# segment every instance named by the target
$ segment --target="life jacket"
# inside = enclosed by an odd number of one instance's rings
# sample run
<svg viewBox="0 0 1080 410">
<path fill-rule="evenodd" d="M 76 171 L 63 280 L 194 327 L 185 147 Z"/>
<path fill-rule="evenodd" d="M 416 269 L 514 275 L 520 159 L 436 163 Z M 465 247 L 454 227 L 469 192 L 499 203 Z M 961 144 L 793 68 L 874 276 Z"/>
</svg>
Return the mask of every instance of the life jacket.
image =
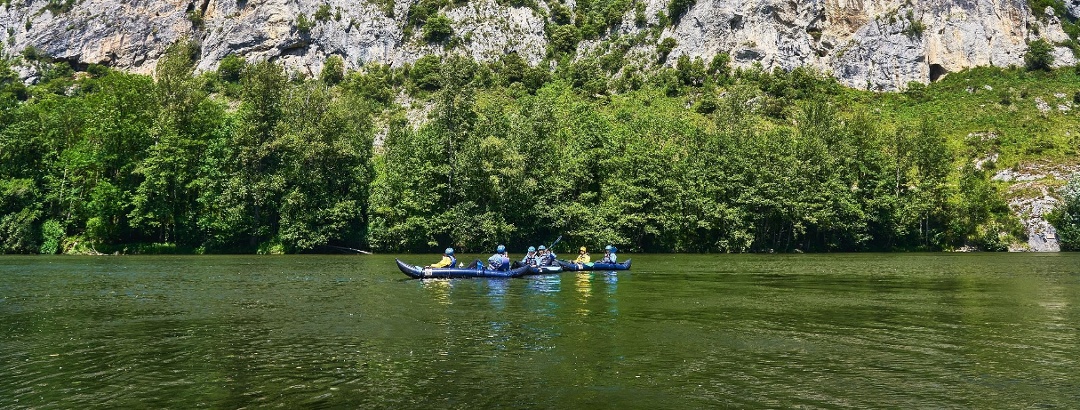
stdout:
<svg viewBox="0 0 1080 410">
<path fill-rule="evenodd" d="M 451 255 L 449 255 L 449 257 L 451 261 L 450 265 L 448 267 L 452 268 L 457 267 L 458 262 L 455 256 Z"/>
</svg>

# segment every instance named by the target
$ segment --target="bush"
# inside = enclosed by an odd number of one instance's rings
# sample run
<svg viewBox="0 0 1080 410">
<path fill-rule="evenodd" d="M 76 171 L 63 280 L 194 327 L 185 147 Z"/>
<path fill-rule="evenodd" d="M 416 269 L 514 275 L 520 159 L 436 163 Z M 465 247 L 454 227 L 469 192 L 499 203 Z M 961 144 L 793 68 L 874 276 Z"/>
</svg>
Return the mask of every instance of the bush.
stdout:
<svg viewBox="0 0 1080 410">
<path fill-rule="evenodd" d="M 315 25 L 315 21 L 308 18 L 305 14 L 301 13 L 297 18 L 296 27 L 297 31 L 303 34 L 309 34 L 311 30 Z"/>
<path fill-rule="evenodd" d="M 551 54 L 556 55 L 563 53 L 572 54 L 576 51 L 580 39 L 580 34 L 574 26 L 568 25 L 558 25 L 553 28 L 549 34 Z"/>
<path fill-rule="evenodd" d="M 328 57 L 320 73 L 319 79 L 326 84 L 331 85 L 335 85 L 341 82 L 344 78 L 344 60 L 339 56 L 333 55 Z"/>
<path fill-rule="evenodd" d="M 907 27 L 901 32 L 911 38 L 921 37 L 924 32 L 925 32 L 926 28 L 925 24 L 920 20 L 915 18 L 913 13 L 910 9 L 907 14 L 907 19 L 909 23 Z"/>
<path fill-rule="evenodd" d="M 60 250 L 60 244 L 64 235 L 64 230 L 61 224 L 57 220 L 51 219 L 42 224 L 42 236 L 44 241 L 40 249 L 40 254 L 57 254 Z"/>
<path fill-rule="evenodd" d="M 234 54 L 229 54 L 220 61 L 217 71 L 222 80 L 232 83 L 239 82 L 242 74 L 247 64 L 245 59 Z"/>
<path fill-rule="evenodd" d="M 1024 59 L 1026 68 L 1030 71 L 1033 70 L 1050 70 L 1051 66 L 1054 62 L 1054 58 L 1052 54 L 1053 45 L 1043 39 L 1039 39 L 1028 44 L 1028 50 L 1025 54 Z"/>
<path fill-rule="evenodd" d="M 571 10 L 567 7 L 559 3 L 553 3 L 550 9 L 551 17 L 551 21 L 558 25 L 567 25 L 571 24 L 572 20 L 572 14 Z"/>
<path fill-rule="evenodd" d="M 657 47 L 658 59 L 658 63 L 663 63 L 667 58 L 671 51 L 676 47 L 677 43 L 675 39 L 671 37 L 667 37 L 659 43 Z"/>
<path fill-rule="evenodd" d="M 316 21 L 327 21 L 330 17 L 330 6 L 327 4 L 321 4 L 313 16 Z"/>
<path fill-rule="evenodd" d="M 668 6 L 668 16 L 671 22 L 676 25 L 678 24 L 684 14 L 694 5 L 696 0 L 671 0 Z"/>
<path fill-rule="evenodd" d="M 924 101 L 926 97 L 926 85 L 920 82 L 916 81 L 912 81 L 907 84 L 906 91 L 905 89 L 904 93 L 907 97 L 915 101 Z"/>
<path fill-rule="evenodd" d="M 74 6 L 76 0 L 49 0 L 45 8 L 45 9 L 50 11 L 54 16 L 58 14 L 67 12 L 71 10 Z"/>
<path fill-rule="evenodd" d="M 1053 225 L 1057 232 L 1057 237 L 1062 250 L 1075 251 L 1080 251 L 1080 173 L 1073 176 L 1069 183 L 1059 191 L 1062 198 L 1062 204 L 1045 217 Z"/>
<path fill-rule="evenodd" d="M 453 33 L 450 19 L 444 15 L 439 14 L 425 21 L 423 28 L 423 38 L 430 43 L 434 43 L 443 42 L 449 39 Z"/>
<path fill-rule="evenodd" d="M 416 86 L 422 89 L 432 91 L 440 88 L 440 70 L 441 68 L 439 56 L 429 54 L 422 57 L 415 62 L 409 73 L 410 78 Z"/>
</svg>

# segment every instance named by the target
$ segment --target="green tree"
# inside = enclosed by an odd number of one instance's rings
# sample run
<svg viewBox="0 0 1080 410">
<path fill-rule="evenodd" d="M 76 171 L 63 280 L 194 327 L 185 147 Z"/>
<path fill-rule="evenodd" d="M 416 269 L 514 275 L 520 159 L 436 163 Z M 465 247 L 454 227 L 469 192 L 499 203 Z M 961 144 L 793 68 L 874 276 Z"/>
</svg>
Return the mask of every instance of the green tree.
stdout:
<svg viewBox="0 0 1080 410">
<path fill-rule="evenodd" d="M 200 246 L 204 239 L 197 223 L 201 210 L 198 205 L 200 190 L 198 183 L 204 162 L 217 163 L 205 154 L 213 139 L 220 138 L 223 133 L 224 108 L 211 101 L 192 76 L 195 62 L 185 48 L 194 46 L 183 42 L 173 46 L 157 64 L 153 97 L 154 103 L 159 109 L 150 132 L 153 144 L 148 147 L 146 155 L 133 171 L 142 178 L 131 200 L 134 207 L 129 214 L 132 226 L 139 229 L 141 236 L 155 242 L 176 243 L 188 247 Z"/>
<path fill-rule="evenodd" d="M 442 79 L 440 74 L 441 70 L 441 58 L 432 54 L 428 54 L 418 59 L 413 65 L 409 73 L 409 77 L 416 86 L 424 90 L 432 91 L 440 88 Z"/>
<path fill-rule="evenodd" d="M 452 22 L 449 18 L 442 14 L 439 14 L 427 19 L 423 27 L 423 36 L 424 40 L 430 43 L 439 43 L 447 41 L 453 35 Z"/>
<path fill-rule="evenodd" d="M 339 55 L 332 55 L 326 59 L 326 60 L 319 76 L 319 80 L 328 85 L 335 85 L 343 81 L 345 74 L 344 60 Z"/>
<path fill-rule="evenodd" d="M 235 54 L 229 54 L 220 61 L 217 71 L 221 78 L 227 82 L 238 82 L 247 64 L 244 58 Z"/>
<path fill-rule="evenodd" d="M 1053 49 L 1053 45 L 1043 39 L 1039 39 L 1028 43 L 1028 49 L 1024 56 L 1025 65 L 1028 70 L 1049 70 L 1054 62 L 1054 57 L 1052 53 Z"/>
<path fill-rule="evenodd" d="M 1074 175 L 1068 184 L 1059 191 L 1062 201 L 1061 205 L 1056 208 L 1047 216 L 1047 220 L 1053 225 L 1057 233 L 1057 237 L 1062 250 L 1080 251 L 1080 175 Z"/>
</svg>

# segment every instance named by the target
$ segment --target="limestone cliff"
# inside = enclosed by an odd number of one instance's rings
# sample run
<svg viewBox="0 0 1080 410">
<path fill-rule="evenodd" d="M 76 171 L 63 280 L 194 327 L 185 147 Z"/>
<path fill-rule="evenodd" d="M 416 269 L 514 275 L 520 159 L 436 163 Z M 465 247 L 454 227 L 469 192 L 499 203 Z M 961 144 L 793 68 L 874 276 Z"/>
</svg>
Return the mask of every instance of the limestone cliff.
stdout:
<svg viewBox="0 0 1080 410">
<path fill-rule="evenodd" d="M 0 10 L 0 27 L 6 35 L 5 50 L 11 55 L 31 46 L 52 57 L 80 64 L 97 63 L 142 73 L 150 72 L 168 45 L 186 36 L 201 44 L 200 70 L 211 70 L 225 55 L 238 54 L 252 60 L 272 59 L 302 73 L 317 74 L 328 55 L 340 55 L 352 69 L 372 61 L 399 66 L 429 53 L 464 52 L 485 61 L 514 50 L 535 64 L 545 55 L 548 42 L 544 27 L 551 23 L 549 4 L 542 0 L 531 7 L 513 7 L 490 0 L 449 1 L 439 12 L 450 18 L 456 41 L 453 46 L 426 43 L 407 20 L 415 2 L 320 0 L 6 0 Z M 850 87 L 897 91 L 913 80 L 926 83 L 946 73 L 980 65 L 1021 65 L 1028 42 L 1040 37 L 1059 45 L 1069 39 L 1053 9 L 1033 11 L 1023 0 L 807 0 L 698 0 L 676 24 L 657 29 L 670 0 L 643 0 L 645 22 L 636 22 L 633 9 L 605 36 L 641 34 L 631 53 L 649 61 L 659 40 L 671 36 L 678 43 L 670 55 L 710 58 L 721 51 L 732 54 L 735 65 L 762 64 L 765 68 L 810 65 L 830 73 Z M 1056 65 L 1071 65 L 1077 62 L 1067 46 L 1055 49 Z M 1080 15 L 1080 1 L 1065 1 L 1070 19 Z M 578 46 L 583 50 L 599 42 L 586 40 Z M 32 82 L 33 72 L 24 74 Z"/>
</svg>

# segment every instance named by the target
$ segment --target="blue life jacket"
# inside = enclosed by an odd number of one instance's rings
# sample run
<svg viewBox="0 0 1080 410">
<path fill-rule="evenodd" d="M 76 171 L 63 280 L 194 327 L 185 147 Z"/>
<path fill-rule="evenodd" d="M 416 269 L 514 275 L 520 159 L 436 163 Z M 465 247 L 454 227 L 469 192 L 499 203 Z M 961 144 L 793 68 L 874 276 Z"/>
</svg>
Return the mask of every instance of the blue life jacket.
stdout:
<svg viewBox="0 0 1080 410">
<path fill-rule="evenodd" d="M 448 267 L 452 268 L 456 268 L 458 264 L 458 262 L 455 256 L 451 255 L 449 255 L 450 260 L 451 258 L 451 263 Z"/>
<path fill-rule="evenodd" d="M 555 266 L 556 255 L 552 252 L 548 252 L 548 253 L 541 257 L 538 262 L 540 266 Z"/>
<path fill-rule="evenodd" d="M 509 270 L 510 266 L 510 262 L 508 258 L 500 254 L 495 254 L 488 258 L 489 268 L 490 270 L 504 271 Z"/>
</svg>

